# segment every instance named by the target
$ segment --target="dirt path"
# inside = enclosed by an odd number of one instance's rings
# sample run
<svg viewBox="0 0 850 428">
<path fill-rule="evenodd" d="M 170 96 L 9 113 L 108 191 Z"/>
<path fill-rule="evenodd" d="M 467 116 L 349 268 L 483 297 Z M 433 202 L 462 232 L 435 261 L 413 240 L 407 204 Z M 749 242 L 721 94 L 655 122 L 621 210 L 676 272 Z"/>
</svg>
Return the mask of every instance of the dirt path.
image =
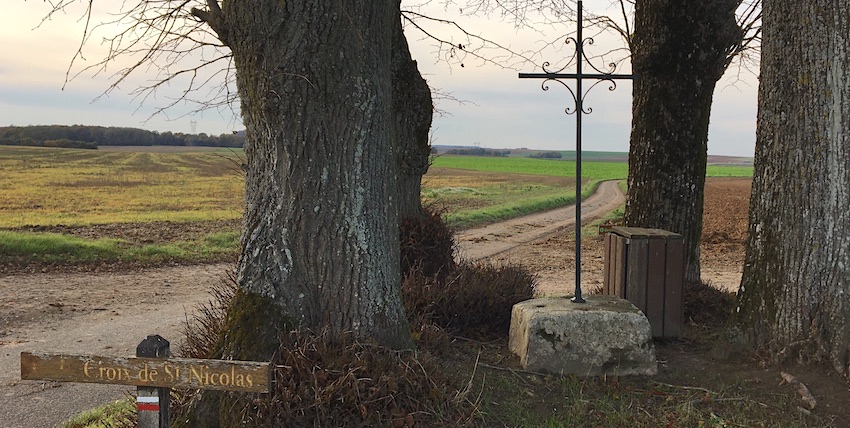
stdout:
<svg viewBox="0 0 850 428">
<path fill-rule="evenodd" d="M 19 380 L 21 351 L 133 356 L 137 344 L 148 334 L 159 334 L 172 341 L 172 349 L 176 349 L 187 312 L 208 299 L 207 290 L 223 277 L 230 264 L 209 265 L 168 267 L 113 273 L 31 274 L 0 276 L 0 393 L 6 405 L 0 407 L 0 428 L 52 427 L 78 412 L 126 395 L 132 388 L 101 385 L 26 381 Z M 574 206 L 534 215 L 464 232 L 458 235 L 458 246 L 462 257 L 523 264 L 538 276 L 541 292 L 545 294 L 566 294 L 572 292 L 571 282 L 573 277 L 571 231 L 564 230 L 574 226 Z M 583 202 L 583 221 L 591 221 L 623 203 L 624 197 L 614 181 L 601 184 L 595 195 Z M 597 240 L 589 239 L 583 244 L 583 271 L 590 287 L 601 276 L 601 249 Z"/>
<path fill-rule="evenodd" d="M 208 299 L 207 290 L 221 278 L 230 264 L 168 267 L 129 272 L 102 274 L 33 274 L 0 277 L 0 393 L 5 405 L 0 407 L 0 428 L 25 428 L 52 427 L 83 410 L 126 396 L 131 387 L 85 384 L 25 381 L 20 380 L 20 355 L 21 351 L 74 353 L 123 356 L 134 355 L 136 345 L 149 334 L 158 334 L 172 341 L 172 350 L 177 347 L 186 313 Z"/>
<path fill-rule="evenodd" d="M 464 231 L 457 234 L 458 257 L 476 260 L 490 258 L 519 246 L 556 234 L 562 229 L 569 227 L 574 227 L 576 219 L 575 212 L 575 205 L 550 211 L 517 218 L 475 229 Z M 625 196 L 619 187 L 617 181 L 607 181 L 600 184 L 596 192 L 588 198 L 582 202 L 582 216 L 583 224 L 597 219 L 625 203 Z"/>
<path fill-rule="evenodd" d="M 476 260 L 486 260 L 491 262 L 521 265 L 535 274 L 537 278 L 537 291 L 538 295 L 561 296 L 574 294 L 575 285 L 574 248 L 575 205 L 522 217 L 462 232 L 457 235 L 458 257 Z M 615 180 L 601 183 L 596 192 L 582 203 L 582 222 L 586 224 L 601 217 L 625 203 L 625 196 Z M 601 248 L 592 239 L 583 240 L 583 272 L 591 271 L 582 280 L 584 289 L 601 284 Z"/>
</svg>

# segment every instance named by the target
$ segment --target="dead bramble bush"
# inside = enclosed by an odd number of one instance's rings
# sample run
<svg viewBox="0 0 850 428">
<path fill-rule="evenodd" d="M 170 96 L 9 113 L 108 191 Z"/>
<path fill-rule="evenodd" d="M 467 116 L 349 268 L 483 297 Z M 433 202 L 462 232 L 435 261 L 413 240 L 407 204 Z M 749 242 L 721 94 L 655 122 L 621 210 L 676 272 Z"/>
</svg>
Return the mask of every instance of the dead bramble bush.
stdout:
<svg viewBox="0 0 850 428">
<path fill-rule="evenodd" d="M 701 281 L 696 282 L 692 281 L 686 281 L 684 285 L 684 313 L 685 319 L 695 325 L 710 328 L 715 328 L 725 323 L 733 313 L 735 303 L 733 294 L 719 290 Z"/>
<path fill-rule="evenodd" d="M 406 311 L 413 324 L 417 317 L 428 320 L 432 323 L 455 334 L 484 339 L 491 339 L 507 336 L 510 327 L 511 311 L 514 304 L 532 298 L 534 294 L 535 282 L 533 275 L 522 267 L 509 265 L 498 266 L 485 263 L 462 262 L 444 279 L 426 277 L 422 275 L 410 275 L 403 282 L 402 293 Z"/>
<path fill-rule="evenodd" d="M 421 219 L 407 219 L 401 222 L 400 229 L 402 284 L 402 297 L 412 329 L 412 333 L 419 346 L 438 352 L 446 348 L 449 341 L 446 332 L 484 338 L 502 337 L 508 333 L 512 306 L 516 303 L 534 297 L 534 277 L 519 266 L 499 266 L 465 261 L 458 264 L 454 260 L 455 245 L 453 232 L 444 222 L 439 211 L 426 207 L 426 216 Z"/>
<path fill-rule="evenodd" d="M 358 342 L 351 337 L 332 337 L 326 332 L 316 333 L 304 330 L 281 334 L 279 348 L 274 359 L 274 390 L 268 394 L 241 394 L 216 391 L 173 391 L 172 410 L 176 426 L 196 426 L 201 423 L 193 412 L 196 405 L 203 402 L 205 393 L 214 396 L 213 403 L 218 403 L 219 425 L 226 426 L 278 427 L 283 426 L 314 427 L 391 427 L 478 426 L 481 422 L 481 414 L 467 386 L 450 376 L 426 352 L 398 351 Z M 234 275 L 229 272 L 212 291 L 212 298 L 185 322 L 186 339 L 178 352 L 185 357 L 211 358 L 223 328 L 228 306 L 238 287 Z M 422 323 L 413 333 L 419 340 L 438 341 L 448 347 L 448 338 L 438 327 Z M 211 415 L 202 409 L 199 414 Z"/>
<path fill-rule="evenodd" d="M 428 277 L 445 277 L 455 266 L 453 255 L 455 244 L 453 232 L 442 219 L 441 212 L 426 208 L 424 218 L 408 218 L 400 221 L 400 248 L 401 272 L 403 278 L 415 272 Z"/>
<path fill-rule="evenodd" d="M 239 422 L 260 427 L 296 426 L 303 427 L 398 427 L 473 426 L 481 422 L 477 405 L 467 397 L 468 391 L 459 391 L 449 386 L 454 383 L 426 354 L 413 351 L 395 351 L 385 348 L 356 342 L 349 337 L 331 337 L 326 333 L 314 334 L 306 330 L 283 335 L 274 373 L 274 391 L 266 396 L 258 395 L 250 400 L 241 400 L 243 404 L 239 412 Z"/>
<path fill-rule="evenodd" d="M 234 271 L 228 271 L 210 290 L 210 300 L 196 309 L 196 313 L 187 317 L 184 323 L 185 339 L 180 345 L 178 352 L 181 356 L 188 358 L 211 358 L 220 334 L 223 330 L 228 306 L 238 291 L 238 285 Z"/>
</svg>

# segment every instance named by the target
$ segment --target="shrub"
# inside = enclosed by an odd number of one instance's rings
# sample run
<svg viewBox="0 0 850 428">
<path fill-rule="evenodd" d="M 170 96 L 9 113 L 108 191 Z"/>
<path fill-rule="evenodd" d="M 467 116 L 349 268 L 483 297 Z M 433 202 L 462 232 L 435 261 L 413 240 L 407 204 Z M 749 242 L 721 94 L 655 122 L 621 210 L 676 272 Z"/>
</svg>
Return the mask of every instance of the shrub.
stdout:
<svg viewBox="0 0 850 428">
<path fill-rule="evenodd" d="M 403 278 L 415 271 L 427 277 L 445 277 L 455 266 L 453 255 L 455 245 L 453 232 L 442 219 L 441 212 L 428 208 L 423 218 L 410 218 L 402 220 L 400 226 L 400 246 L 401 272 Z"/>
<path fill-rule="evenodd" d="M 217 343 L 224 327 L 228 306 L 235 296 L 238 289 L 238 285 L 234 271 L 228 271 L 210 291 L 210 300 L 198 307 L 191 317 L 187 316 L 184 326 L 185 338 L 178 349 L 179 355 L 189 358 L 212 358 Z"/>
<path fill-rule="evenodd" d="M 280 353 L 274 373 L 274 390 L 270 394 L 241 400 L 241 408 L 234 409 L 238 422 L 250 421 L 250 426 L 267 427 L 296 426 L 345 427 L 474 426 L 481 422 L 477 406 L 467 398 L 468 391 L 458 391 L 449 386 L 455 382 L 425 354 L 408 351 L 401 352 L 356 342 L 349 338 L 330 337 L 327 333 L 314 334 L 306 331 L 284 334 L 281 340 Z"/>
<path fill-rule="evenodd" d="M 471 148 L 462 148 L 450 149 L 445 153 L 452 155 L 475 156 L 503 157 L 507 157 L 511 153 L 510 150 L 497 150 L 485 148 L 477 147 L 473 147 Z"/>
<path fill-rule="evenodd" d="M 725 323 L 733 313 L 735 305 L 735 298 L 734 294 L 721 291 L 701 281 L 686 281 L 684 285 L 683 298 L 684 296 L 684 317 L 695 325 L 711 328 L 717 327 Z"/>
<path fill-rule="evenodd" d="M 403 282 L 402 293 L 406 311 L 413 325 L 425 319 L 450 332 L 476 338 L 489 339 L 504 337 L 509 332 L 512 308 L 514 304 L 532 298 L 534 294 L 535 283 L 533 275 L 523 268 L 509 265 L 499 266 L 483 263 L 461 262 L 455 270 L 444 279 L 415 275 L 408 276 Z"/>
</svg>

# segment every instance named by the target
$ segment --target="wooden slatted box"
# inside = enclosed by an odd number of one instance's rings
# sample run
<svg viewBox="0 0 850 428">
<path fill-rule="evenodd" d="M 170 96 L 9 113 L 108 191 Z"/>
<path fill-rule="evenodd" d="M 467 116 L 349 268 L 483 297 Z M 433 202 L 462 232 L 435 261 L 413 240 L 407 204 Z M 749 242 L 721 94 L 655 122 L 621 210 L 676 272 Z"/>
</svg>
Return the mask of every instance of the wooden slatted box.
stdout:
<svg viewBox="0 0 850 428">
<path fill-rule="evenodd" d="M 604 237 L 604 294 L 617 296 L 628 300 L 644 312 L 650 323 L 654 337 L 664 338 L 681 336 L 683 331 L 684 315 L 683 289 L 684 281 L 685 253 L 683 237 L 678 234 L 662 230 L 630 227 L 613 227 Z"/>
</svg>

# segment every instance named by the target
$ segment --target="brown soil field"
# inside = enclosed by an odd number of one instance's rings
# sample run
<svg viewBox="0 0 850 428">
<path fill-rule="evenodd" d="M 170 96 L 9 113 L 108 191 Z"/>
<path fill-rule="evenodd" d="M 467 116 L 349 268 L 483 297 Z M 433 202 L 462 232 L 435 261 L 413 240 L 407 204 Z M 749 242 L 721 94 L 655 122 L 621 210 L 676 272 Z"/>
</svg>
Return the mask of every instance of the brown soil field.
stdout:
<svg viewBox="0 0 850 428">
<path fill-rule="evenodd" d="M 121 398 L 127 389 L 87 384 L 63 384 L 19 380 L 19 353 L 25 351 L 96 353 L 104 355 L 130 355 L 141 338 L 155 332 L 178 342 L 187 312 L 208 299 L 207 291 L 233 263 L 229 262 L 210 265 L 129 266 L 123 265 L 99 266 L 0 266 L 0 394 L 8 404 L 0 408 L 0 428 L 52 426 L 70 415 L 107 400 Z M 685 338 L 656 343 L 660 371 L 654 381 L 704 391 L 738 391 L 787 417 L 780 420 L 798 420 L 803 405 L 794 387 L 781 382 L 780 371 L 790 372 L 807 385 L 819 403 L 813 412 L 817 422 L 790 426 L 850 426 L 850 384 L 821 365 L 774 365 L 757 355 L 743 354 L 711 339 L 711 332 L 718 325 L 697 325 L 689 320 Z M 737 178 L 712 178 L 706 183 L 704 230 L 701 250 L 703 279 L 720 289 L 735 291 L 740 280 L 746 234 L 750 180 Z M 565 226 L 555 232 L 483 257 L 491 261 L 523 264 L 539 277 L 541 294 L 570 294 L 574 254 L 570 228 Z M 214 231 L 238 228 L 239 222 L 209 222 L 188 224 L 132 224 L 47 229 L 87 237 L 111 237 L 148 242 L 165 242 Z M 590 236 L 583 240 L 583 285 L 589 289 L 602 282 L 602 238 Z M 504 233 L 475 238 L 481 246 L 495 245 L 514 234 L 506 227 Z M 494 344 L 502 359 L 492 364 L 518 365 L 502 344 Z M 545 386 L 539 386 L 536 393 L 546 393 Z"/>
</svg>

